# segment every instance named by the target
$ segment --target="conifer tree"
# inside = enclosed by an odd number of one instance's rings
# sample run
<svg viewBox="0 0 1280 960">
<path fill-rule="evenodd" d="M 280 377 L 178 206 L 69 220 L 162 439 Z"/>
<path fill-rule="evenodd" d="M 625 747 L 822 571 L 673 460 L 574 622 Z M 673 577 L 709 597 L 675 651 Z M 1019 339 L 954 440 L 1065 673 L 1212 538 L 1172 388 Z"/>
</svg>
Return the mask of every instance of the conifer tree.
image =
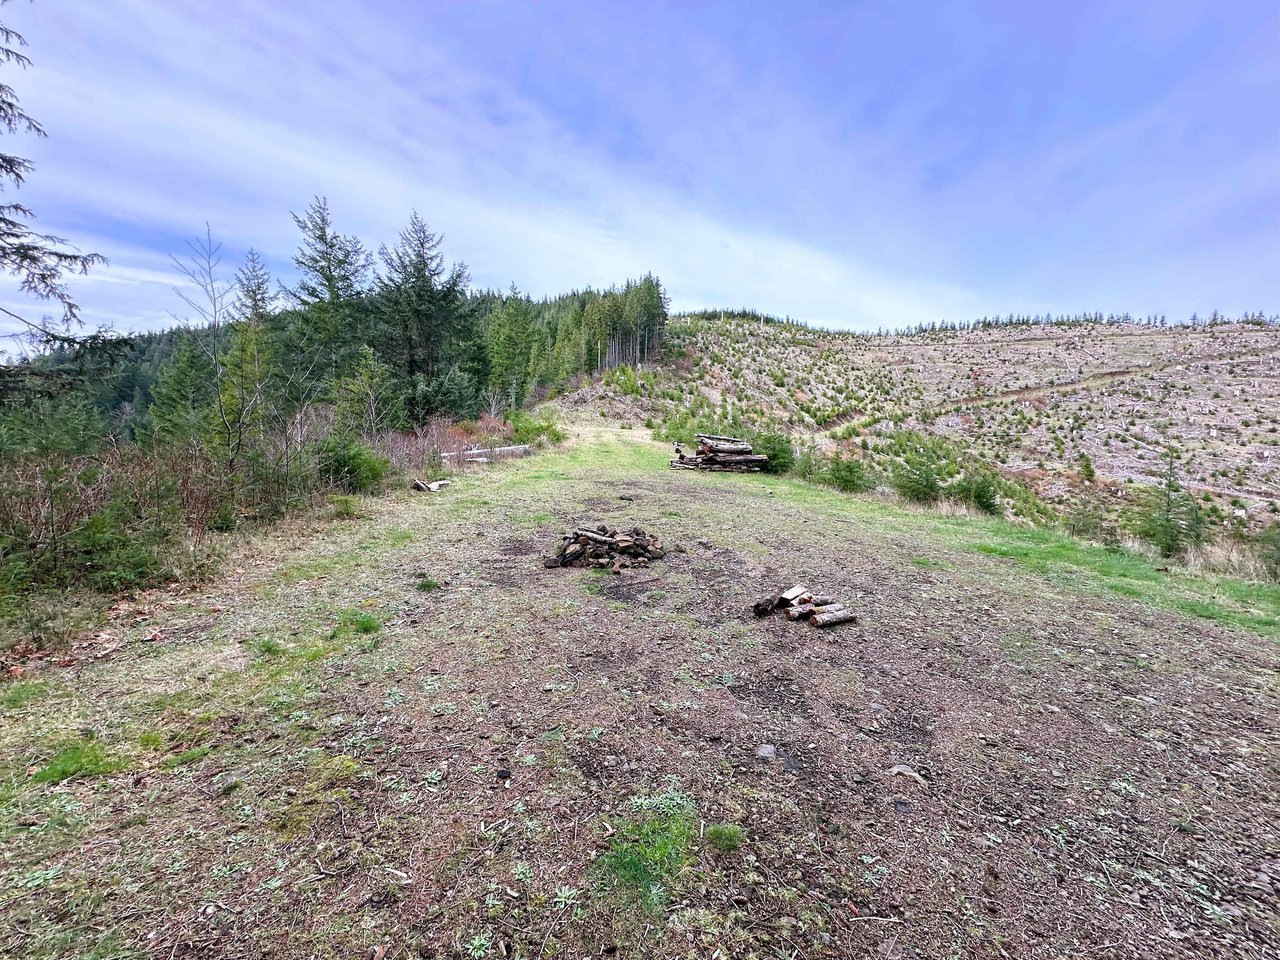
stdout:
<svg viewBox="0 0 1280 960">
<path fill-rule="evenodd" d="M 294 221 L 302 235 L 302 244 L 293 259 L 299 274 L 297 284 L 285 291 L 291 302 L 302 311 L 299 347 L 319 355 L 330 373 L 335 375 L 341 365 L 354 354 L 360 341 L 360 306 L 372 267 L 372 258 L 356 236 L 340 234 L 335 228 L 326 198 L 317 196 L 302 215 L 292 214 Z"/>
</svg>

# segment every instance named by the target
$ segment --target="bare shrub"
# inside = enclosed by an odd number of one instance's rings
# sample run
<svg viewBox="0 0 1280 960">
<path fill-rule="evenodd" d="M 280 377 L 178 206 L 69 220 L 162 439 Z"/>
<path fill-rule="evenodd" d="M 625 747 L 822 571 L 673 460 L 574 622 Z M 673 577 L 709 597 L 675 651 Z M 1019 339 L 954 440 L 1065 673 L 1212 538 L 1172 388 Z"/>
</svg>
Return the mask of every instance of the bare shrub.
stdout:
<svg viewBox="0 0 1280 960">
<path fill-rule="evenodd" d="M 1267 572 L 1255 547 L 1251 544 L 1233 539 L 1217 539 L 1190 546 L 1182 559 L 1182 565 L 1193 573 L 1225 576 L 1257 582 L 1268 579 Z"/>
</svg>

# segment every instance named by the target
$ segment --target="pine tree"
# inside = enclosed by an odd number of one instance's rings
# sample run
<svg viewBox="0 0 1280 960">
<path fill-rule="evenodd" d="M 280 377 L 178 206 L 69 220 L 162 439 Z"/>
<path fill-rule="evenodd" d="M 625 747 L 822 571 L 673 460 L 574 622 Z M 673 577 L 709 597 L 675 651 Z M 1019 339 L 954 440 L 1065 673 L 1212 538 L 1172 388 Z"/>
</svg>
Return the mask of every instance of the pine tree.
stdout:
<svg viewBox="0 0 1280 960">
<path fill-rule="evenodd" d="M 406 229 L 402 231 L 395 247 L 382 246 L 378 253 L 386 271 L 376 279 L 374 307 L 378 318 L 388 332 L 392 345 L 387 354 L 403 361 L 405 377 L 412 382 L 420 375 L 429 382 L 445 372 L 458 351 L 460 341 L 468 335 L 466 290 L 469 279 L 466 265 L 460 263 L 446 269 L 441 248 L 442 238 L 432 232 L 415 211 Z M 411 417 L 418 422 L 430 411 L 410 410 Z"/>
<path fill-rule="evenodd" d="M 303 312 L 304 322 L 299 346 L 320 356 L 331 374 L 335 374 L 342 365 L 354 355 L 360 341 L 360 305 L 372 266 L 372 258 L 358 238 L 336 232 L 325 197 L 316 197 L 302 216 L 292 214 L 295 223 L 302 234 L 302 245 L 293 259 L 300 276 L 295 286 L 285 291 L 291 302 Z"/>
<path fill-rule="evenodd" d="M 153 390 L 153 398 L 149 411 L 156 437 L 164 442 L 185 443 L 199 443 L 208 435 L 212 423 L 213 387 L 213 369 L 207 357 L 189 338 L 182 345 L 177 354 L 162 366 Z"/>
<path fill-rule="evenodd" d="M 400 388 L 390 370 L 379 361 L 371 348 L 366 346 L 359 349 L 351 373 L 336 384 L 335 431 L 341 436 L 374 440 L 388 430 L 400 426 L 404 420 Z"/>
<path fill-rule="evenodd" d="M 0 312 L 20 325 L 24 339 L 39 348 L 66 347 L 78 360 L 108 353 L 108 359 L 116 359 L 125 341 L 101 331 L 84 337 L 71 332 L 80 325 L 79 307 L 66 286 L 66 276 L 87 273 L 90 267 L 107 262 L 100 254 L 82 253 L 68 246 L 64 238 L 36 232 L 28 224 L 35 216 L 28 206 L 15 202 L 0 204 L 0 269 L 17 279 L 19 289 L 31 297 L 56 304 L 60 315 L 34 321 L 2 306 Z M 39 387 L 47 393 L 54 380 L 46 369 L 36 365 L 1 363 L 0 368 L 0 401 Z M 26 133 L 42 139 L 47 136 L 41 125 L 21 108 L 16 92 L 10 85 L 0 82 L 0 131 L 11 135 Z M 34 168 L 30 160 L 0 151 L 0 190 L 6 185 L 17 191 Z M 0 23 L 0 63 L 26 68 L 31 62 L 19 49 L 27 44 L 22 35 Z M 87 370 L 64 367 L 58 379 L 65 381 L 81 379 Z"/>
</svg>

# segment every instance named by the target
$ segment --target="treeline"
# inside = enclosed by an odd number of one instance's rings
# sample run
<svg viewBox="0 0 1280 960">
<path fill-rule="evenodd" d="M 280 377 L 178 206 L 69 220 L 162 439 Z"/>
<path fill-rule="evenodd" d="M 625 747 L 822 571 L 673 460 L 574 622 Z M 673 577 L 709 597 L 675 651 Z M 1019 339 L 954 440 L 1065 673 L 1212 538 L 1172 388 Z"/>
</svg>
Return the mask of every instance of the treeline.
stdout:
<svg viewBox="0 0 1280 960">
<path fill-rule="evenodd" d="M 446 265 L 439 239 L 415 213 L 393 246 L 381 246 L 375 259 L 356 238 L 337 232 L 324 199 L 318 199 L 297 221 L 303 242 L 294 259 L 300 278 L 292 288 L 275 285 L 257 252 L 251 251 L 231 284 L 222 282 L 217 244 L 207 237 L 195 243 L 181 267 L 189 286 L 200 294 L 188 299 L 193 325 L 139 336 L 120 346 L 109 369 L 82 371 L 82 357 L 59 349 L 30 362 L 32 376 L 62 384 L 64 370 L 78 373 L 74 394 L 92 403 L 124 437 L 141 440 L 158 432 L 172 439 L 199 426 L 201 409 L 216 422 L 220 417 L 214 381 L 256 406 L 336 400 L 343 380 L 357 373 L 388 381 L 379 424 L 412 428 L 438 416 L 468 420 L 485 413 L 496 416 L 571 385 L 579 377 L 621 365 L 645 363 L 659 347 L 667 319 L 668 298 L 659 281 L 650 275 L 606 291 L 585 290 L 536 301 L 518 292 L 471 291 L 465 264 Z M 26 401 L 15 390 L 8 399 Z"/>
<path fill-rule="evenodd" d="M 338 487 L 358 492 L 376 486 L 391 462 L 416 471 L 438 466 L 442 443 L 539 439 L 555 428 L 519 411 L 601 369 L 645 362 L 661 345 L 669 303 L 659 281 L 651 275 L 605 291 L 584 290 L 537 301 L 519 292 L 472 291 L 466 264 L 445 262 L 441 239 L 414 213 L 396 240 L 373 251 L 335 225 L 326 201 L 318 198 L 295 220 L 300 238 L 292 286 L 278 284 L 254 250 L 232 275 L 222 261 L 220 245 L 206 232 L 177 262 L 189 325 L 103 345 L 104 349 L 61 348 L 7 367 L 0 381 L 0 616 L 34 587 L 59 587 L 81 582 L 111 590 L 169 579 L 183 553 L 173 548 L 244 520 L 278 516 Z"/>
<path fill-rule="evenodd" d="M 1156 328 L 1174 327 L 1203 329 L 1236 323 L 1254 326 L 1280 326 L 1280 316 L 1268 316 L 1261 312 L 1246 312 L 1237 318 L 1229 318 L 1215 310 L 1207 318 L 1195 314 L 1183 321 L 1169 321 L 1165 315 L 1151 314 L 1141 318 L 1125 313 L 1033 314 L 1010 314 L 1006 316 L 990 316 L 964 321 L 943 320 L 898 327 L 880 327 L 873 331 L 853 331 L 806 323 L 789 317 L 781 318 L 750 309 L 708 310 L 682 312 L 675 319 L 694 326 L 709 322 L 728 320 L 740 320 L 796 327 L 817 332 L 855 337 L 891 337 L 949 333 L 1016 327 L 1071 327 L 1093 325 L 1129 325 Z"/>
</svg>

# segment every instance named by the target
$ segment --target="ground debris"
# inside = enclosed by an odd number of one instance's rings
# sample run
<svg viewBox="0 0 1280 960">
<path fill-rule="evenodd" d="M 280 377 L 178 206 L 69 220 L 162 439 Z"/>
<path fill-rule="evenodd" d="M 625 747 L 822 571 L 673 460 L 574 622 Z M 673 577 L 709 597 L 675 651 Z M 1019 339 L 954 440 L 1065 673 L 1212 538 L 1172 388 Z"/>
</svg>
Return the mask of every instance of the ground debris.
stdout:
<svg viewBox="0 0 1280 960">
<path fill-rule="evenodd" d="M 625 568 L 647 566 L 651 561 L 663 558 L 667 552 L 660 538 L 638 527 L 623 531 L 603 524 L 594 529 L 574 529 L 562 535 L 561 544 L 553 555 L 544 558 L 544 566 L 548 568 L 567 567 L 580 567 L 606 569 L 618 574 Z"/>
<path fill-rule="evenodd" d="M 787 619 L 794 621 L 807 620 L 812 626 L 821 628 L 857 621 L 856 613 L 832 596 L 812 593 L 804 584 L 797 584 L 789 589 L 754 602 L 752 609 L 756 617 L 765 617 L 777 610 L 782 610 Z"/>
</svg>

